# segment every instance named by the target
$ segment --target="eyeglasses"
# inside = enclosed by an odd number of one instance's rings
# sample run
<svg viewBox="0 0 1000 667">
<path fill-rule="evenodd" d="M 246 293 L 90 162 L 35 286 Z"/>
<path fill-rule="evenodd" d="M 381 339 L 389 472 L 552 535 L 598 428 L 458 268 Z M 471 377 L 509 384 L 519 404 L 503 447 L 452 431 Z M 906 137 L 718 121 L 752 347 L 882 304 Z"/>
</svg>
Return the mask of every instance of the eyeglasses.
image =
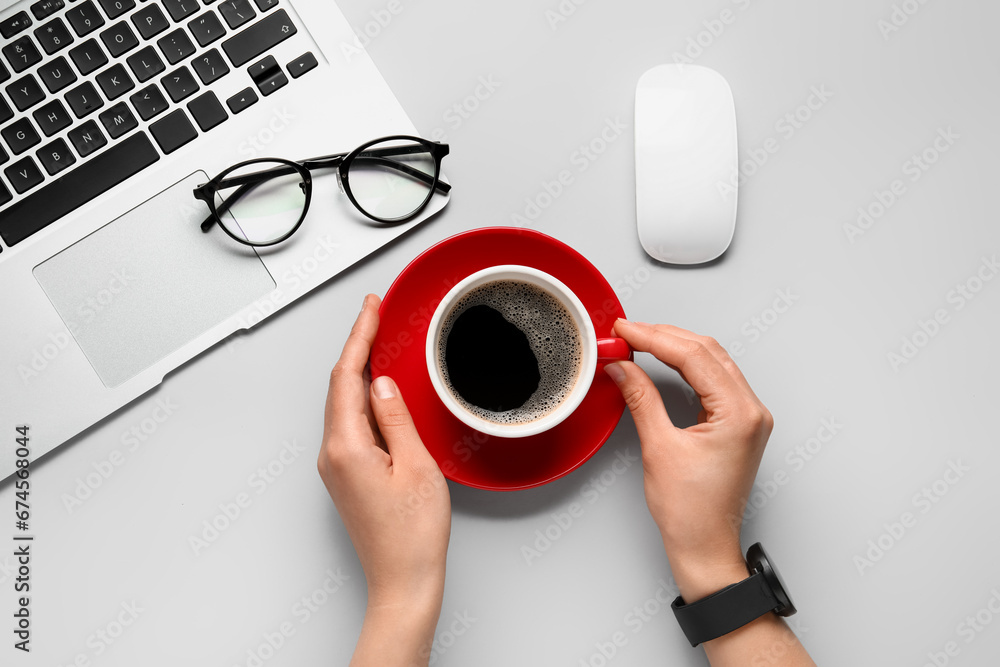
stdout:
<svg viewBox="0 0 1000 667">
<path fill-rule="evenodd" d="M 308 210 L 312 194 L 312 170 L 337 167 L 338 187 L 362 214 L 376 222 L 390 224 L 404 222 L 416 216 L 426 207 L 435 191 L 447 194 L 452 186 L 439 180 L 441 159 L 449 153 L 449 145 L 405 135 L 394 135 L 373 140 L 351 151 L 294 162 L 277 158 L 261 158 L 249 160 L 230 167 L 205 184 L 194 189 L 194 196 L 208 205 L 211 214 L 201 224 L 202 232 L 208 232 L 216 222 L 233 239 L 243 244 L 258 247 L 275 245 L 287 239 L 299 228 Z"/>
</svg>

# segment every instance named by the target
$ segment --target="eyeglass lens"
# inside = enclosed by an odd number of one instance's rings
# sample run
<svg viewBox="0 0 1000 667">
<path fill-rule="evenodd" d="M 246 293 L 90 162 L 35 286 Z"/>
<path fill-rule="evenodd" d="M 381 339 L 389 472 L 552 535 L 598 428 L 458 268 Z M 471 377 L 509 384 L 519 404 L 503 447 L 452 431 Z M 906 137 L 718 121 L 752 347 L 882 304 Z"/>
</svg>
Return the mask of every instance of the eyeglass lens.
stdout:
<svg viewBox="0 0 1000 667">
<path fill-rule="evenodd" d="M 367 147 L 353 159 L 349 166 L 348 177 L 348 186 L 358 206 L 374 218 L 387 221 L 404 219 L 418 210 L 430 198 L 437 169 L 437 164 L 434 157 L 425 146 L 408 140 L 396 139 L 377 143 Z"/>
<path fill-rule="evenodd" d="M 221 221 L 233 235 L 255 245 L 264 245 L 273 243 L 289 234 L 301 220 L 306 203 L 306 195 L 302 175 L 289 166 L 280 162 L 258 162 L 235 168 L 224 176 L 217 192 L 222 201 L 229 200 L 234 194 L 238 197 L 228 207 L 232 217 L 224 214 L 220 216 Z M 216 205 L 221 204 L 217 198 Z"/>
</svg>

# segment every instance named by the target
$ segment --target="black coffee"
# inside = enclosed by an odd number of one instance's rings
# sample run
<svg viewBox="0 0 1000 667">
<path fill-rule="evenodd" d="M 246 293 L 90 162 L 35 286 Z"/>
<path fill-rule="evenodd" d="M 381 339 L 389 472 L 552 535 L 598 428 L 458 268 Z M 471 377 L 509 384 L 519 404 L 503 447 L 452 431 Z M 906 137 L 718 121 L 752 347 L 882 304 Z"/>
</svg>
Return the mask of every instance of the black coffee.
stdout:
<svg viewBox="0 0 1000 667">
<path fill-rule="evenodd" d="M 538 362 L 525 333 L 505 319 L 501 313 L 488 305 L 481 304 L 467 308 L 455 319 L 446 343 L 445 360 L 451 387 L 464 399 L 473 405 L 492 412 L 502 412 L 522 407 L 537 389 L 540 378 Z"/>
<path fill-rule="evenodd" d="M 449 390 L 462 405 L 481 418 L 498 423 L 522 423 L 537 420 L 550 412 L 564 401 L 576 383 L 581 360 L 580 334 L 567 309 L 551 294 L 527 282 L 511 280 L 499 280 L 479 286 L 464 296 L 444 318 L 438 345 L 438 362 Z"/>
</svg>

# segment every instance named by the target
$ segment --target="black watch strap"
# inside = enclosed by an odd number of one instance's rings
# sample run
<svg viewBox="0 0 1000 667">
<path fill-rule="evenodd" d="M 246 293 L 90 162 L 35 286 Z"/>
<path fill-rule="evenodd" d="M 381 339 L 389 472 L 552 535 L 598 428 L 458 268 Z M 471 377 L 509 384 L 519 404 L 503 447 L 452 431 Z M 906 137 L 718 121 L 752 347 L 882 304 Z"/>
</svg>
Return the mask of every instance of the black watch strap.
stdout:
<svg viewBox="0 0 1000 667">
<path fill-rule="evenodd" d="M 730 632 L 781 606 L 772 589 L 762 572 L 756 572 L 746 579 L 726 587 L 702 599 L 686 605 L 680 596 L 670 605 L 681 628 L 693 647 L 700 643 L 714 639 Z"/>
</svg>

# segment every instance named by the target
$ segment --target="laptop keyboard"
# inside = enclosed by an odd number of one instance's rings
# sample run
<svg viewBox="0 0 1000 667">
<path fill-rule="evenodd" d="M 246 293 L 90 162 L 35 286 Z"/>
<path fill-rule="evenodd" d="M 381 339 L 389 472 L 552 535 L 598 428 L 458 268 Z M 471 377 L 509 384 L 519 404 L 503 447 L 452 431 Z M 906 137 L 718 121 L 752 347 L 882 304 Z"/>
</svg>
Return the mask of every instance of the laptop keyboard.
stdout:
<svg viewBox="0 0 1000 667">
<path fill-rule="evenodd" d="M 314 54 L 307 52 L 283 66 L 267 51 L 297 33 L 296 26 L 276 0 L 72 0 L 38 0 L 26 10 L 0 21 L 0 34 L 4 39 L 0 69 L 0 236 L 10 247 L 214 128 L 280 88 L 318 65 Z M 245 65 L 253 85 L 222 101 L 210 85 Z"/>
</svg>

